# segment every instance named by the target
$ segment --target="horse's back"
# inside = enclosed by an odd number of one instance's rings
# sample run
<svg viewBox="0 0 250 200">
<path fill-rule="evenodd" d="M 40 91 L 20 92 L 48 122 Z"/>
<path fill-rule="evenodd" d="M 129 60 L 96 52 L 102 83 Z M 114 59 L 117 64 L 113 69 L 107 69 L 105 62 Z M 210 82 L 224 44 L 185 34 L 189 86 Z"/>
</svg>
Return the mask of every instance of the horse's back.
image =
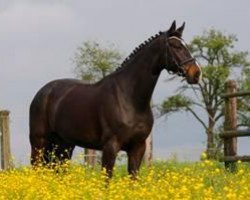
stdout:
<svg viewBox="0 0 250 200">
<path fill-rule="evenodd" d="M 30 107 L 30 114 L 31 114 L 36 111 L 39 111 L 39 109 L 45 109 L 46 106 L 49 100 L 52 96 L 55 98 L 59 96 L 63 95 L 63 94 L 67 88 L 70 88 L 76 85 L 83 84 L 81 81 L 73 79 L 57 79 L 59 80 L 54 80 L 46 84 L 37 92 L 32 101 Z"/>
<path fill-rule="evenodd" d="M 84 84 L 82 81 L 74 79 L 56 79 L 58 80 L 54 80 L 44 85 L 38 92 L 34 99 L 38 96 L 38 98 L 41 97 L 39 94 L 43 96 L 53 95 L 57 95 L 60 96 L 64 94 L 67 89 L 78 86 L 79 85 L 83 86 L 87 86 L 87 84 Z"/>
</svg>

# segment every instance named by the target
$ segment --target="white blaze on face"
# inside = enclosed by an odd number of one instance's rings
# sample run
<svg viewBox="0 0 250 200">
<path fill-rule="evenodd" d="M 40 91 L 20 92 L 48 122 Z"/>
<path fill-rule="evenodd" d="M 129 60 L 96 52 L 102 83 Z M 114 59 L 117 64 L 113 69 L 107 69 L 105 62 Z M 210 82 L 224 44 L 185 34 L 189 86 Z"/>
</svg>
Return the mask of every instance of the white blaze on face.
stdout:
<svg viewBox="0 0 250 200">
<path fill-rule="evenodd" d="M 171 37 L 168 38 L 171 39 L 175 39 L 181 42 L 183 45 L 184 46 L 187 48 L 187 45 L 184 40 L 175 36 L 171 36 Z"/>
<path fill-rule="evenodd" d="M 180 39 L 181 42 L 183 46 L 185 46 L 187 49 L 187 45 L 184 40 Z"/>
</svg>

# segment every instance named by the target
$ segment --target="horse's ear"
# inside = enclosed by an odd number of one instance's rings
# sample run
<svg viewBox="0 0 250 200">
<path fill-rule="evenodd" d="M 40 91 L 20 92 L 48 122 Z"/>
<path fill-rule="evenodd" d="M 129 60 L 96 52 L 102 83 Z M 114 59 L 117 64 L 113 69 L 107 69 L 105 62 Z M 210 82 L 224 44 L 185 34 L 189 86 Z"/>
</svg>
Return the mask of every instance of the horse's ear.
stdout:
<svg viewBox="0 0 250 200">
<path fill-rule="evenodd" d="M 175 32 L 176 28 L 176 23 L 175 19 L 172 23 L 171 27 L 169 28 L 168 33 L 170 34 L 174 32 Z"/>
<path fill-rule="evenodd" d="M 176 32 L 176 36 L 181 37 L 182 37 L 182 34 L 185 27 L 185 21 L 182 26 L 178 28 L 175 32 Z"/>
</svg>

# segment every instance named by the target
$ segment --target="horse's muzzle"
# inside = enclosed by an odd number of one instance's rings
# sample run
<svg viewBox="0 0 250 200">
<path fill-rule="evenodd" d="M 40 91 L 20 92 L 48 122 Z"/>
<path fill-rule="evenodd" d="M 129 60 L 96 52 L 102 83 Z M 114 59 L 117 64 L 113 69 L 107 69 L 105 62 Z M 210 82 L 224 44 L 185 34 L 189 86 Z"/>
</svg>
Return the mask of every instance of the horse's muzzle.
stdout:
<svg viewBox="0 0 250 200">
<path fill-rule="evenodd" d="M 189 84 L 198 84 L 202 77 L 202 72 L 200 66 L 197 64 L 194 65 L 194 64 L 191 65 L 187 67 L 186 75 L 186 79 Z"/>
</svg>

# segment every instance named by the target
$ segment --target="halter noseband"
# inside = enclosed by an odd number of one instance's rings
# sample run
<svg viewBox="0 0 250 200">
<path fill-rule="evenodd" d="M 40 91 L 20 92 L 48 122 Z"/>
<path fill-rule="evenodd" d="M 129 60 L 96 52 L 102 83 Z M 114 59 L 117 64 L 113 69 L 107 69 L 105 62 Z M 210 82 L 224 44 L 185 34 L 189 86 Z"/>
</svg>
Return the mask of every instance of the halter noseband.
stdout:
<svg viewBox="0 0 250 200">
<path fill-rule="evenodd" d="M 171 50 L 168 40 L 172 38 L 173 37 L 168 37 L 166 40 L 166 46 L 168 46 L 168 50 L 171 56 L 171 58 L 176 66 L 177 67 L 177 71 L 175 72 L 174 70 L 168 69 L 167 69 L 170 74 L 174 74 L 177 73 L 177 75 L 181 76 L 185 76 L 186 74 L 184 68 L 183 70 L 183 65 L 184 65 L 189 62 L 194 61 L 195 61 L 195 58 L 192 57 L 185 60 L 179 63 L 176 60 L 172 52 L 171 51 Z"/>
</svg>

